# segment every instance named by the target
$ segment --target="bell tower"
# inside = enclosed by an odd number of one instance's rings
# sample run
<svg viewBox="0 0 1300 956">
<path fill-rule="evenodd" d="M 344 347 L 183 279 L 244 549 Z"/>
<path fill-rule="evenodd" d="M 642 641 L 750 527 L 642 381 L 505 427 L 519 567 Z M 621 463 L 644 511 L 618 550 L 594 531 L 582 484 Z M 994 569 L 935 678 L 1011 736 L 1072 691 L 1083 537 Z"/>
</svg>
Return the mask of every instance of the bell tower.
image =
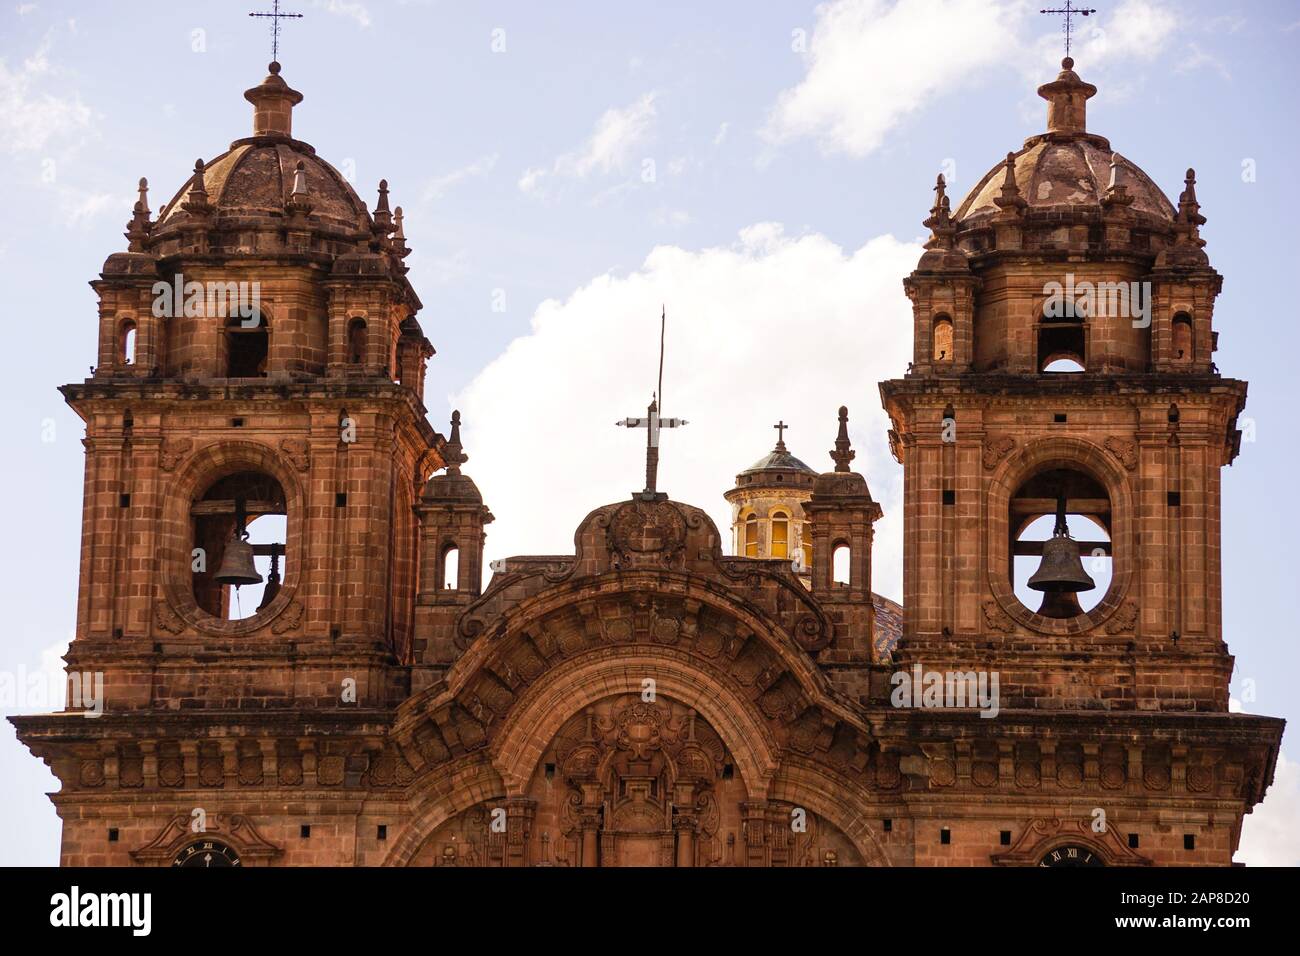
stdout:
<svg viewBox="0 0 1300 956">
<path fill-rule="evenodd" d="M 904 654 L 930 663 L 987 661 L 1001 667 L 1007 707 L 1226 711 L 1232 660 L 1223 641 L 1220 592 L 1220 472 L 1239 452 L 1237 420 L 1245 404 L 1246 383 L 1223 377 L 1212 361 L 1214 303 L 1222 281 L 1206 256 L 1192 170 L 1175 207 L 1145 173 L 1085 126 L 1085 104 L 1097 89 L 1079 79 L 1068 56 L 1058 77 L 1037 91 L 1049 104 L 1047 128 L 990 170 L 953 213 L 942 175 L 937 184 L 925 252 L 904 285 L 913 306 L 914 354 L 905 377 L 881 383 L 881 394 L 892 423 L 891 446 L 905 473 Z M 1033 645 L 1038 655 L 1020 669 L 1006 649 Z M 1066 676 L 1049 682 L 1040 673 L 1049 659 Z"/>
<path fill-rule="evenodd" d="M 442 441 L 425 420 L 422 397 L 425 362 L 434 353 L 415 318 L 421 305 L 406 276 L 402 210 L 389 210 L 387 182 L 381 182 L 373 215 L 341 174 L 293 135 L 292 112 L 303 99 L 271 64 L 266 78 L 244 95 L 253 104 L 253 130 L 214 159 L 199 162 L 180 190 L 152 217 L 144 179 L 127 231 L 128 250 L 110 256 L 93 286 L 99 299 L 98 361 L 90 378 L 61 390 L 86 424 L 86 480 L 79 616 L 70 658 L 74 669 L 104 671 L 108 709 L 259 707 L 288 699 L 335 700 L 350 677 L 360 700 L 379 703 L 386 693 L 381 664 L 408 654 L 413 632 L 418 561 L 416 502 L 427 475 L 440 466 Z M 207 664 L 201 678 L 181 665 L 218 647 L 226 651 Z"/>
</svg>

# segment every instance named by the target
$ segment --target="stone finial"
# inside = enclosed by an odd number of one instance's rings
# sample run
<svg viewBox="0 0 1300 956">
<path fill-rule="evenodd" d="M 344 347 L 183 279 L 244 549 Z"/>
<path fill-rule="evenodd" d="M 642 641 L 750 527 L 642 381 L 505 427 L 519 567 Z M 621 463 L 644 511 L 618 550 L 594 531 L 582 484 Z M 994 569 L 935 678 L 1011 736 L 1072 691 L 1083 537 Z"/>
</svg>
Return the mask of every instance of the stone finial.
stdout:
<svg viewBox="0 0 1300 956">
<path fill-rule="evenodd" d="M 468 456 L 464 454 L 460 434 L 460 428 L 461 418 L 459 410 L 454 410 L 451 417 L 451 431 L 450 436 L 444 444 L 443 455 L 448 475 L 459 475 L 461 465 L 468 461 Z"/>
<path fill-rule="evenodd" d="M 290 194 L 285 203 L 286 210 L 292 215 L 305 216 L 310 213 L 314 205 L 310 197 L 307 187 L 306 167 L 304 161 L 299 160 L 295 167 Z"/>
<path fill-rule="evenodd" d="M 273 61 L 268 68 L 268 76 L 257 86 L 245 91 L 244 96 L 254 107 L 254 136 L 279 136 L 287 138 L 292 137 L 292 108 L 303 100 L 302 94 L 290 88 L 280 76 L 280 64 Z"/>
<path fill-rule="evenodd" d="M 946 194 L 946 182 L 942 172 L 937 178 L 934 190 L 936 197 L 928 218 L 922 224 L 931 229 L 931 235 L 925 244 L 926 249 L 936 248 L 951 249 L 956 230 L 950 214 L 950 201 Z"/>
<path fill-rule="evenodd" d="M 198 217 L 205 216 L 211 213 L 212 208 L 205 185 L 205 164 L 201 158 L 196 160 L 191 185 L 181 208 L 192 215 Z"/>
<path fill-rule="evenodd" d="M 125 235 L 128 241 L 128 252 L 144 252 L 144 244 L 152 227 L 149 215 L 148 200 L 148 180 L 142 177 L 139 181 L 139 191 L 138 198 L 133 207 L 132 217 L 127 223 Z"/>
<path fill-rule="evenodd" d="M 1014 152 L 1008 152 L 1005 161 L 1005 172 L 1003 184 L 999 195 L 993 199 L 994 204 L 998 206 L 1004 216 L 1016 216 L 1029 205 L 1021 194 L 1016 177 L 1015 166 L 1015 156 Z"/>
<path fill-rule="evenodd" d="M 1125 171 L 1118 152 L 1112 152 L 1110 163 L 1110 175 L 1106 192 L 1102 200 L 1102 206 L 1126 206 L 1133 203 L 1134 197 L 1128 195 Z"/>
<path fill-rule="evenodd" d="M 1086 133 L 1086 101 L 1097 93 L 1096 87 L 1083 81 L 1073 70 L 1074 60 L 1067 56 L 1062 62 L 1062 69 L 1055 80 L 1038 88 L 1037 94 L 1049 102 L 1048 133 L 1081 134 Z"/>
<path fill-rule="evenodd" d="M 850 472 L 850 463 L 855 457 L 856 453 L 851 447 L 847 429 L 848 413 L 846 406 L 840 406 L 839 411 L 839 427 L 834 450 L 829 453 L 835 464 L 834 472 Z"/>
<path fill-rule="evenodd" d="M 1179 198 L 1177 221 L 1179 226 L 1179 241 L 1191 243 L 1199 247 L 1204 247 L 1206 243 L 1200 236 L 1198 229 L 1208 221 L 1200 212 L 1200 205 L 1195 192 L 1195 169 L 1187 168 L 1185 179 L 1184 188 Z"/>
<path fill-rule="evenodd" d="M 392 230 L 393 220 L 389 205 L 389 187 L 386 179 L 381 179 L 378 188 L 378 198 L 373 217 L 375 235 L 385 239 Z"/>
<path fill-rule="evenodd" d="M 394 253 L 400 258 L 405 258 L 411 253 L 406 244 L 403 221 L 404 217 L 402 206 L 397 206 L 394 211 L 394 233 L 392 239 Z"/>
</svg>

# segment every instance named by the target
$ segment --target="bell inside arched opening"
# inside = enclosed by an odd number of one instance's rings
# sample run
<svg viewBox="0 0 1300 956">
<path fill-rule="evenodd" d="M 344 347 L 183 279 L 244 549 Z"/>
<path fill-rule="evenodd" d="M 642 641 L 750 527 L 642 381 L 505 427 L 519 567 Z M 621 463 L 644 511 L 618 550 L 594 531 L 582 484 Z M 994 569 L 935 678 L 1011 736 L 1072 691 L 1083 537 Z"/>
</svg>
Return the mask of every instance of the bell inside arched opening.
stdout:
<svg viewBox="0 0 1300 956">
<path fill-rule="evenodd" d="M 1027 607 L 1046 617 L 1068 618 L 1089 612 L 1101 602 L 1111 584 L 1113 556 L 1111 537 L 1111 502 L 1103 485 L 1084 472 L 1067 469 L 1044 471 L 1023 483 L 1011 500 L 1008 526 L 1011 539 L 1009 576 L 1017 598 Z"/>
<path fill-rule="evenodd" d="M 190 561 L 196 605 L 208 614 L 226 620 L 240 620 L 253 616 L 275 598 L 287 572 L 287 513 L 283 489 L 275 478 L 258 472 L 239 472 L 219 479 L 190 507 L 193 533 Z"/>
</svg>

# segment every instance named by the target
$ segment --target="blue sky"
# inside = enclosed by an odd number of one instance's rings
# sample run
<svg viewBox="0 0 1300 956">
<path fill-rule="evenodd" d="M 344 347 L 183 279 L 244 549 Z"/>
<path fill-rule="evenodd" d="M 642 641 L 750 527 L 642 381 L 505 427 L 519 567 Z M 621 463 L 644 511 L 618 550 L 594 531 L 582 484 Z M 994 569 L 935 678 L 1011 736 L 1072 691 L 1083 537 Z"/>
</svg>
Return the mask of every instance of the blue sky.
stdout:
<svg viewBox="0 0 1300 956">
<path fill-rule="evenodd" d="M 307 16 L 283 27 L 283 77 L 306 98 L 295 111 L 295 134 L 344 171 L 369 204 L 382 176 L 405 211 L 412 279 L 426 307 L 420 318 L 435 347 L 425 399 L 436 426 L 461 407 L 472 474 L 495 512 L 487 556 L 566 551 L 581 515 L 639 485 L 640 446 L 611 423 L 644 408 L 653 384 L 659 303 L 669 306 L 666 410 L 693 423 L 664 439 L 662 486 L 727 521 L 721 491 L 774 441 L 770 424 L 783 417 L 791 449 L 817 468 L 826 465 L 839 403 L 850 405 L 858 462 L 887 511 L 875 551 L 877 590 L 898 597 L 901 472 L 887 455 L 876 381 L 902 372 L 910 329 L 900 279 L 914 264 L 936 172 L 952 173 L 954 202 L 1008 151 L 1045 126 L 1045 107 L 1033 89 L 1054 76 L 1061 53 L 1058 21 L 1013 0 L 640 3 L 286 2 Z M 0 479 L 9 508 L 1 579 L 9 626 L 0 647 L 0 675 L 36 671 L 74 626 L 82 483 L 81 427 L 54 387 L 81 379 L 95 359 L 96 302 L 88 284 L 122 239 L 139 176 L 149 177 L 154 212 L 183 183 L 197 156 L 209 160 L 251 129 L 251 108 L 240 94 L 264 77 L 270 42 L 265 24 L 244 14 L 270 4 L 218 2 L 4 3 L 0 16 L 0 277 L 10 321 L 0 400 L 15 445 Z M 1223 373 L 1249 380 L 1255 439 L 1224 475 L 1225 637 L 1257 695 L 1243 709 L 1291 718 L 1300 714 L 1288 675 L 1300 670 L 1294 623 L 1295 441 L 1289 427 L 1295 390 L 1288 285 L 1300 264 L 1291 233 L 1298 134 L 1292 94 L 1300 2 L 1096 1 L 1102 12 L 1079 24 L 1077 72 L 1099 87 L 1088 122 L 1176 198 L 1187 166 L 1196 166 L 1209 256 L 1226 281 L 1215 311 Z M 0 728 L 0 863 L 57 861 L 57 819 L 45 796 L 55 780 L 17 745 L 7 723 Z M 1265 806 L 1247 821 L 1243 860 L 1300 863 L 1300 843 L 1286 825 L 1300 795 L 1295 762 L 1287 761 Z M 45 709 L 29 693 L 0 711 Z"/>
</svg>

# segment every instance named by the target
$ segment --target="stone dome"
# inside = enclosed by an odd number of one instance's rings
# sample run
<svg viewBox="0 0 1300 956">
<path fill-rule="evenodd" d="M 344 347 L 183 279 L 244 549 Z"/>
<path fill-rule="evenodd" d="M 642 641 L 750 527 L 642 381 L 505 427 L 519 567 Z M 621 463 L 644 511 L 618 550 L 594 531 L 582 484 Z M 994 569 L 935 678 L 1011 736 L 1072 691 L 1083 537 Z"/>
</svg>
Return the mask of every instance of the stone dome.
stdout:
<svg viewBox="0 0 1300 956">
<path fill-rule="evenodd" d="M 788 452 L 782 444 L 746 469 L 740 474 L 747 475 L 766 471 L 783 470 L 800 472 L 815 475 L 815 470 Z"/>
<path fill-rule="evenodd" d="M 281 220 L 295 185 L 296 173 L 301 163 L 303 178 L 299 181 L 311 203 L 311 214 L 317 225 L 349 233 L 371 229 L 372 220 L 365 205 L 340 172 L 316 154 L 314 147 L 292 137 L 292 110 L 304 97 L 282 80 L 279 63 L 271 63 L 266 79 L 243 94 L 254 106 L 253 136 L 232 142 L 230 149 L 210 161 L 197 163 L 195 171 L 162 210 L 154 229 L 164 231 L 188 218 L 183 204 L 202 176 L 202 189 L 211 208 L 211 224 L 218 229 L 257 225 L 272 217 Z"/>
<path fill-rule="evenodd" d="M 1119 184 L 1126 185 L 1134 213 L 1145 213 L 1171 223 L 1177 210 L 1158 186 L 1135 164 L 1109 149 L 1109 144 L 1101 137 L 1085 136 L 1056 141 L 1046 134 L 1031 138 L 1023 149 L 1013 155 L 1015 178 L 1029 209 L 1047 211 L 1082 206 L 1100 206 L 1111 182 L 1113 156 Z M 994 200 L 999 196 L 1006 170 L 1006 162 L 1000 162 L 977 183 L 958 208 L 955 217 L 958 223 L 999 212 Z"/>
<path fill-rule="evenodd" d="M 1028 138 L 1022 147 L 983 176 L 958 207 L 953 218 L 958 227 L 998 214 L 1010 162 L 1019 197 L 1028 213 L 1071 213 L 1086 208 L 1099 209 L 1112 187 L 1124 187 L 1131 202 L 1130 209 L 1139 219 L 1146 218 L 1172 225 L 1178 211 L 1152 179 L 1134 163 L 1113 151 L 1107 139 L 1086 130 L 1086 101 L 1098 92 L 1096 87 L 1081 80 L 1073 68 L 1073 60 L 1067 57 L 1057 78 L 1036 91 L 1049 103 L 1048 131 Z"/>
<path fill-rule="evenodd" d="M 310 145 L 295 140 L 261 136 L 234 142 L 228 151 L 205 164 L 203 173 L 204 187 L 213 206 L 217 227 L 239 221 L 282 215 L 292 190 L 298 162 L 303 164 L 306 186 L 313 203 L 313 215 L 348 229 L 369 229 L 370 218 L 364 203 L 336 169 L 318 156 Z M 192 176 L 164 208 L 158 224 L 160 228 L 184 215 L 180 205 L 195 181 Z"/>
</svg>

